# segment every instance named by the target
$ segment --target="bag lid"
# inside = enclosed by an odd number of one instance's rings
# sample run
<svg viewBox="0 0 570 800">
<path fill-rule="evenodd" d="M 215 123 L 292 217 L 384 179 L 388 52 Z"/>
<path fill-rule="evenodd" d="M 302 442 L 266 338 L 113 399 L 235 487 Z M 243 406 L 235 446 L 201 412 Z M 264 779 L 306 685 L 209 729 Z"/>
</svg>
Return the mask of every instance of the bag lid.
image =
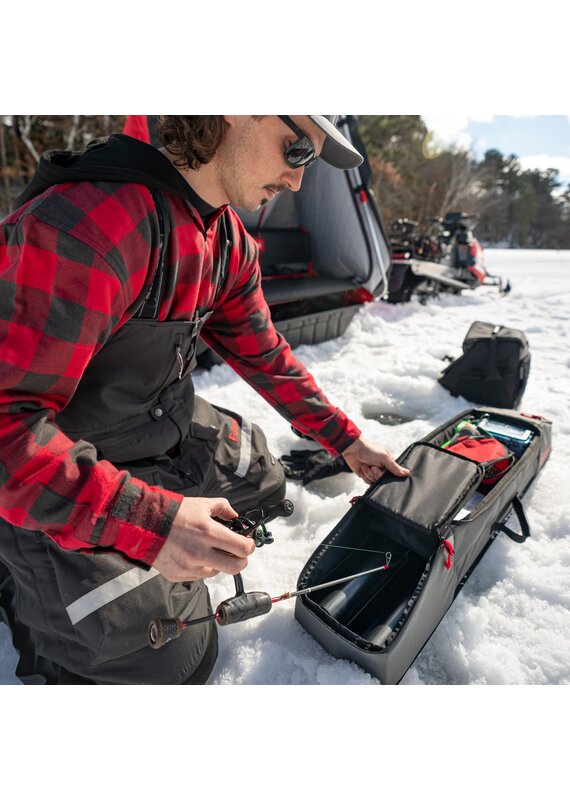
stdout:
<svg viewBox="0 0 570 800">
<path fill-rule="evenodd" d="M 369 491 L 363 498 L 382 512 L 423 530 L 432 538 L 440 539 L 441 533 L 478 487 L 485 473 L 480 464 L 431 444 L 419 442 L 412 445 L 405 453 L 400 463 L 412 470 L 408 478 L 399 478 L 387 472 Z"/>
</svg>

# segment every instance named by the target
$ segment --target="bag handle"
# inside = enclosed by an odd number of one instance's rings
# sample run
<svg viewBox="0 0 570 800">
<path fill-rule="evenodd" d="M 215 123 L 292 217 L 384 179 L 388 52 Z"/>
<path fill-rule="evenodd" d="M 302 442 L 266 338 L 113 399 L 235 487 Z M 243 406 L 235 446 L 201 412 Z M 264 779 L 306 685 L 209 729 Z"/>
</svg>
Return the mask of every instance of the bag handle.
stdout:
<svg viewBox="0 0 570 800">
<path fill-rule="evenodd" d="M 498 370 L 497 361 L 497 337 L 501 329 L 501 325 L 495 325 L 492 330 L 491 336 L 489 340 L 489 360 L 487 366 L 487 372 L 485 376 L 485 380 L 490 381 L 501 380 L 502 377 Z"/>
<path fill-rule="evenodd" d="M 512 501 L 512 505 L 518 519 L 521 529 L 521 535 L 513 531 L 503 523 L 496 523 L 493 530 L 505 532 L 513 541 L 523 544 L 530 535 L 530 527 L 525 515 L 521 501 L 518 496 L 515 496 Z"/>
</svg>

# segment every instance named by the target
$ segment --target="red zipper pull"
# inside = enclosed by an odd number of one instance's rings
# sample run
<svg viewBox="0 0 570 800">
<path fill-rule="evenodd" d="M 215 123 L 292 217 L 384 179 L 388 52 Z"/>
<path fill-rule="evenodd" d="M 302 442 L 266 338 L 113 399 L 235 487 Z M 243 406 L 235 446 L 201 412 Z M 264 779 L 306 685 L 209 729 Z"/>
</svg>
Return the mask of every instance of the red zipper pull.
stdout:
<svg viewBox="0 0 570 800">
<path fill-rule="evenodd" d="M 445 568 L 449 570 L 452 564 L 452 557 L 455 553 L 453 546 L 449 540 L 446 539 L 442 541 L 442 546 L 447 553 L 447 557 L 445 565 Z"/>
</svg>

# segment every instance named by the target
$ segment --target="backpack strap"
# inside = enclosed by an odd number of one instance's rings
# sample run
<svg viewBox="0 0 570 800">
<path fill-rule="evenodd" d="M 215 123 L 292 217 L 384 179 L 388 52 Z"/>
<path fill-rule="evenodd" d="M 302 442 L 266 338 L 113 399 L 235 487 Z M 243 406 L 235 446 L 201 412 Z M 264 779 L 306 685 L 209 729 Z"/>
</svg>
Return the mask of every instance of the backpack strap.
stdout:
<svg viewBox="0 0 570 800">
<path fill-rule="evenodd" d="M 165 282 L 165 262 L 171 227 L 170 213 L 162 191 L 150 189 L 155 205 L 158 219 L 160 235 L 159 242 L 159 259 L 151 285 L 147 292 L 143 301 L 133 316 L 139 318 L 156 320 L 164 293 Z"/>
</svg>

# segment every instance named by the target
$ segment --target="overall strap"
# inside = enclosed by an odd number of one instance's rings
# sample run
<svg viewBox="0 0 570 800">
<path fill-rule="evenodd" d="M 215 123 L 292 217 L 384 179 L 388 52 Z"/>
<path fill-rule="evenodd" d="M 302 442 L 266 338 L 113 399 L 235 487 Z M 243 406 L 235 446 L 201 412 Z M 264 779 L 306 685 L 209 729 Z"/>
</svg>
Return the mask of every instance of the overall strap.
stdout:
<svg viewBox="0 0 570 800">
<path fill-rule="evenodd" d="M 152 283 L 146 295 L 142 304 L 135 313 L 134 317 L 146 319 L 156 319 L 164 293 L 165 281 L 165 263 L 171 227 L 170 213 L 162 191 L 150 189 L 155 204 L 159 225 L 160 236 L 159 243 L 159 259 Z"/>
<path fill-rule="evenodd" d="M 136 310 L 132 317 L 146 319 L 157 319 L 167 282 L 165 262 L 171 228 L 171 218 L 169 208 L 162 192 L 156 189 L 150 189 L 155 204 L 159 225 L 160 236 L 159 245 L 160 249 L 157 267 L 151 284 L 141 304 L 136 306 Z M 216 294 L 210 310 L 201 316 L 204 320 L 211 314 L 221 293 L 227 277 L 230 257 L 230 251 L 233 243 L 225 215 L 220 218 L 221 244 L 220 268 L 216 283 Z M 170 282 L 175 284 L 177 270 L 175 270 Z"/>
<path fill-rule="evenodd" d="M 211 306 L 210 313 L 213 311 L 222 292 L 227 276 L 229 267 L 230 253 L 233 243 L 231 228 L 227 219 L 226 214 L 222 214 L 219 220 L 219 233 L 220 249 L 220 266 L 219 273 L 216 277 L 216 290 L 214 299 Z"/>
</svg>

